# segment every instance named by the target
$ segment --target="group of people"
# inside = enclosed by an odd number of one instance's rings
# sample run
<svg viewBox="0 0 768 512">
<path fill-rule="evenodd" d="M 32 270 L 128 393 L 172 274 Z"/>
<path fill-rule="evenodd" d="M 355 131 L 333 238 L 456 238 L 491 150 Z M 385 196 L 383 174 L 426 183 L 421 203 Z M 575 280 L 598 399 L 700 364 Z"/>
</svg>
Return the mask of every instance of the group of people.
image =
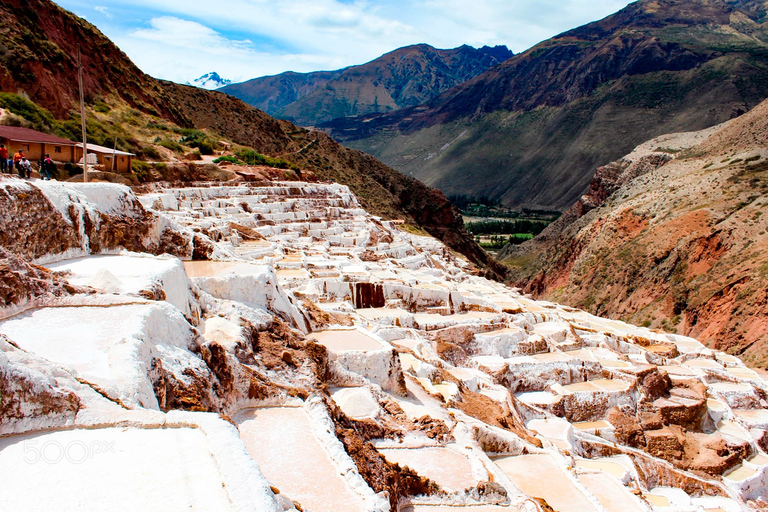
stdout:
<svg viewBox="0 0 768 512">
<path fill-rule="evenodd" d="M 20 178 L 31 179 L 32 165 L 26 157 L 21 149 L 11 156 L 7 148 L 5 148 L 4 144 L 0 144 L 0 172 L 9 174 L 13 174 L 15 166 Z M 41 179 L 48 180 L 52 179 L 55 173 L 55 165 L 47 153 L 44 159 L 40 162 L 39 169 Z"/>
</svg>

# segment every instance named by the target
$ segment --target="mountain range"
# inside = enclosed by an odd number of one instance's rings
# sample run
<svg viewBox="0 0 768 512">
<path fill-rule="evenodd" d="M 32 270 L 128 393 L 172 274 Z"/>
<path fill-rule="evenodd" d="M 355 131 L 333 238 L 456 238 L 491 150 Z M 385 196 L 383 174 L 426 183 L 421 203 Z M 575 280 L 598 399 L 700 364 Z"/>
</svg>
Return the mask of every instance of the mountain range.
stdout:
<svg viewBox="0 0 768 512">
<path fill-rule="evenodd" d="M 487 196 L 513 208 L 567 209 L 586 191 L 596 167 L 630 152 L 638 144 L 660 134 L 709 127 L 740 115 L 768 97 L 768 27 L 764 0 L 641 0 L 608 17 L 551 38 L 420 105 L 388 113 L 342 118 L 319 125 L 342 143 L 371 153 L 393 167 L 449 194 Z"/>
<path fill-rule="evenodd" d="M 288 72 L 273 76 L 257 78 L 241 83 L 228 85 L 219 89 L 270 114 L 303 126 L 312 126 L 341 117 L 390 112 L 423 103 L 443 92 L 474 77 L 514 55 L 504 46 L 475 48 L 465 45 L 452 49 L 437 49 L 426 44 L 418 44 L 397 49 L 367 63 L 338 70 L 307 73 Z"/>
</svg>

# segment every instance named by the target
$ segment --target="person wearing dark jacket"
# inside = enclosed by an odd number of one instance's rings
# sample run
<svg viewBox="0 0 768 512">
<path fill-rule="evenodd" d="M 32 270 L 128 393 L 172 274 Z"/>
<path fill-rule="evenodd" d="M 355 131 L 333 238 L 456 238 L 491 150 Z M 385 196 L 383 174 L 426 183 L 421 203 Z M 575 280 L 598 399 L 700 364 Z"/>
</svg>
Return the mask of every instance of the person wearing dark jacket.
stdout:
<svg viewBox="0 0 768 512">
<path fill-rule="evenodd" d="M 49 180 L 51 179 L 54 173 L 55 169 L 55 165 L 49 156 L 49 154 L 46 154 L 45 157 L 41 163 L 40 169 L 41 177 L 42 179 Z"/>
</svg>

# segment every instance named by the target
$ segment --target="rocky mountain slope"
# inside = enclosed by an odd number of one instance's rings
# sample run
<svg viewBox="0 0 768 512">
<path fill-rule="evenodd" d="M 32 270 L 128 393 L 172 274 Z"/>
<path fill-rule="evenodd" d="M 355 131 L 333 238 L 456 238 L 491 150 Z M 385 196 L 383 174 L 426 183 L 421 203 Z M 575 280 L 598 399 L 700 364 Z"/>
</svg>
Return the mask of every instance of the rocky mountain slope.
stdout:
<svg viewBox="0 0 768 512">
<path fill-rule="evenodd" d="M 21 92 L 59 118 L 71 117 L 79 122 L 79 116 L 71 110 L 79 99 L 76 67 L 78 46 L 81 50 L 88 104 L 93 105 L 107 98 L 174 123 L 183 128 L 205 129 L 268 155 L 279 156 L 303 166 L 319 177 L 349 184 L 359 196 L 362 203 L 374 213 L 390 218 L 401 218 L 445 238 L 450 245 L 492 272 L 503 272 L 464 231 L 460 215 L 441 193 L 429 189 L 415 179 L 407 178 L 366 154 L 343 147 L 323 133 L 311 132 L 284 121 L 279 121 L 233 97 L 220 93 L 154 79 L 141 71 L 110 41 L 92 25 L 47 0 L 1 0 L 0 17 L 6 20 L 0 28 L 0 91 L 15 93 Z"/>
<path fill-rule="evenodd" d="M 436 49 L 424 43 L 400 48 L 367 63 L 334 71 L 323 71 L 303 74 L 290 72 L 268 77 L 256 78 L 242 83 L 229 85 L 219 90 L 236 97 L 281 119 L 286 119 L 303 126 L 312 126 L 338 118 L 373 113 L 383 113 L 421 104 L 454 86 L 462 83 L 511 57 L 512 53 L 505 46 L 474 48 L 466 45 L 448 50 Z"/>
<path fill-rule="evenodd" d="M 743 113 L 768 97 L 768 30 L 764 0 L 640 0 L 611 16 L 554 37 L 418 107 L 408 108 L 391 114 L 339 120 L 323 126 L 337 139 L 376 156 L 386 163 L 450 194 L 482 195 L 501 200 L 506 206 L 566 209 L 586 191 L 595 168 L 630 152 L 638 144 L 660 134 L 707 128 Z"/>
<path fill-rule="evenodd" d="M 741 356 L 751 365 L 768 368 L 768 186 L 768 100 L 745 115 L 717 127 L 700 132 L 666 135 L 643 144 L 628 156 L 598 169 L 589 191 L 574 206 L 533 241 L 503 252 L 500 256 L 516 267 L 514 281 L 536 296 L 556 300 L 600 314 L 699 338 L 711 346 Z"/>
</svg>

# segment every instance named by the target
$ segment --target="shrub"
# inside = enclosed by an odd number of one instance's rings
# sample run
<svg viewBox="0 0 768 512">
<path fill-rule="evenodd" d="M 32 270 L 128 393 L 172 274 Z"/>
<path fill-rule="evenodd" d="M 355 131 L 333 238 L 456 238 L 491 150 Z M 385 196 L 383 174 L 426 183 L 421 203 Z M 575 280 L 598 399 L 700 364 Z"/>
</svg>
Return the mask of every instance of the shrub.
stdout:
<svg viewBox="0 0 768 512">
<path fill-rule="evenodd" d="M 22 117 L 13 113 L 9 111 L 0 120 L 0 125 L 6 126 L 32 128 L 33 124 Z"/>
<path fill-rule="evenodd" d="M 217 163 L 227 162 L 235 164 L 241 163 L 240 162 L 238 158 L 234 156 L 226 155 L 227 156 L 222 156 L 215 159 L 213 163 L 219 164 Z"/>
<path fill-rule="evenodd" d="M 82 169 L 77 166 L 76 165 L 69 162 L 68 162 L 64 164 L 64 170 L 68 173 L 69 177 L 75 176 L 76 175 L 82 173 Z"/>
<path fill-rule="evenodd" d="M 146 128 L 154 130 L 169 131 L 169 128 L 164 124 L 154 121 L 150 121 L 146 124 Z"/>
<path fill-rule="evenodd" d="M 52 127 L 54 123 L 54 119 L 51 113 L 47 110 L 40 107 L 33 102 L 16 94 L 8 93 L 0 93 L 0 107 L 4 108 L 17 115 L 29 122 L 35 129 L 43 131 Z"/>
<path fill-rule="evenodd" d="M 108 113 L 112 110 L 111 109 L 107 104 L 102 101 L 98 101 L 94 103 L 93 108 L 96 112 L 104 113 Z"/>
<path fill-rule="evenodd" d="M 132 160 L 132 169 L 134 174 L 139 182 L 143 183 L 149 181 L 151 177 L 150 172 L 150 166 L 147 162 L 136 159 Z"/>
<path fill-rule="evenodd" d="M 544 221 L 522 220 L 515 220 L 511 221 L 503 220 L 486 220 L 482 221 L 466 223 L 465 227 L 469 233 L 477 235 L 502 234 L 509 234 L 524 233 L 533 235 L 537 235 L 546 228 L 548 222 Z"/>
<path fill-rule="evenodd" d="M 296 171 L 300 171 L 300 167 L 297 165 L 280 158 L 269 157 L 251 150 L 240 150 L 235 152 L 238 158 L 247 164 L 252 165 L 263 165 L 281 169 L 290 169 Z"/>
<path fill-rule="evenodd" d="M 164 139 L 160 141 L 157 144 L 176 153 L 180 153 L 183 152 L 183 147 L 178 143 L 169 139 Z"/>
<path fill-rule="evenodd" d="M 199 149 L 202 155 L 212 155 L 216 144 L 205 132 L 193 129 L 182 129 L 177 131 L 184 135 L 179 142 L 190 147 Z"/>
<path fill-rule="evenodd" d="M 197 147 L 202 155 L 214 155 L 214 144 L 210 140 L 206 140 L 199 143 Z"/>
<path fill-rule="evenodd" d="M 141 147 L 140 154 L 146 159 L 152 159 L 156 160 L 161 158 L 161 155 L 157 148 L 151 145 L 148 145 Z"/>
</svg>

